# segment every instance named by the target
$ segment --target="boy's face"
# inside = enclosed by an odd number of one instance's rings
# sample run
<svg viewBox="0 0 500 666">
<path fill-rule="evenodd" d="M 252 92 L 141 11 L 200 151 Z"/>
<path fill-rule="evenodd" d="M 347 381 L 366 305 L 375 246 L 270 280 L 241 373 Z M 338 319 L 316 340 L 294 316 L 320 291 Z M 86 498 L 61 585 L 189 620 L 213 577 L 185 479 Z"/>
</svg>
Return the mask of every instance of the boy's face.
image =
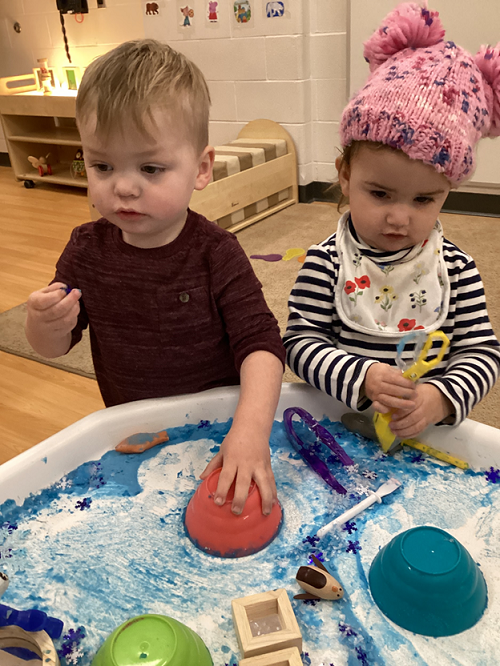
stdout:
<svg viewBox="0 0 500 666">
<path fill-rule="evenodd" d="M 202 190 L 208 183 L 211 176 L 214 152 L 212 147 L 206 147 L 200 156 L 180 123 L 176 125 L 166 112 L 153 112 L 156 127 L 148 127 L 150 139 L 144 136 L 132 122 L 126 122 L 122 132 L 117 130 L 103 139 L 95 134 L 95 117 L 79 126 L 90 191 L 94 204 L 101 215 L 121 229 L 124 241 L 132 245 L 144 248 L 159 247 L 172 241 L 179 235 L 186 221 L 189 202 L 194 189 Z"/>
<path fill-rule="evenodd" d="M 370 148 L 362 144 L 352 158 L 350 167 L 345 166 L 339 173 L 339 181 L 344 195 L 348 197 L 352 221 L 357 234 L 366 243 L 372 247 L 387 251 L 396 251 L 414 246 L 427 238 L 434 226 L 441 208 L 450 189 L 450 184 L 446 177 L 434 170 L 431 166 L 417 160 L 413 160 L 400 150 Z"/>
</svg>

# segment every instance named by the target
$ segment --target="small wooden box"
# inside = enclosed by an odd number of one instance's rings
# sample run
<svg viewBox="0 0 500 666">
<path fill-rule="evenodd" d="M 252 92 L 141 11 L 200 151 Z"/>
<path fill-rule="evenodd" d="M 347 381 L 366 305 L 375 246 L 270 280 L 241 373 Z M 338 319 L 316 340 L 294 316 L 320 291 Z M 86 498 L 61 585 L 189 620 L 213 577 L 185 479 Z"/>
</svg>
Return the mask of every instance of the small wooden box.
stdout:
<svg viewBox="0 0 500 666">
<path fill-rule="evenodd" d="M 268 653 L 295 647 L 300 653 L 302 649 L 302 636 L 285 588 L 253 595 L 232 601 L 232 614 L 239 646 L 242 654 L 245 659 Z M 281 629 L 254 636 L 252 632 L 252 624 L 272 616 L 278 616 Z M 276 664 L 280 664 L 279 660 Z"/>
<path fill-rule="evenodd" d="M 298 649 L 294 647 L 289 649 L 282 650 L 242 660 L 239 662 L 239 666 L 304 666 Z"/>
</svg>

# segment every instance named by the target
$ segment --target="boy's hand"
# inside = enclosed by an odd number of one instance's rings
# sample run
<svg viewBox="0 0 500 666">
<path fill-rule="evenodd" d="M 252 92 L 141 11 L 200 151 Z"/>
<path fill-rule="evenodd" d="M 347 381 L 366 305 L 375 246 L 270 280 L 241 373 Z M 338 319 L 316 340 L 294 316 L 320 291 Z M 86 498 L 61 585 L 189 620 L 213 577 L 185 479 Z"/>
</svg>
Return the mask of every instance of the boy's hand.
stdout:
<svg viewBox="0 0 500 666">
<path fill-rule="evenodd" d="M 430 425 L 436 424 L 450 416 L 454 411 L 453 405 L 443 393 L 434 385 L 427 383 L 416 385 L 416 393 L 415 408 L 409 412 L 407 411 L 399 411 L 393 414 L 390 426 L 391 430 L 397 437 L 404 438 L 409 438 L 417 436 Z"/>
<path fill-rule="evenodd" d="M 227 493 L 236 478 L 235 491 L 232 506 L 232 512 L 238 516 L 243 511 L 251 481 L 254 480 L 259 489 L 262 501 L 262 511 L 264 515 L 269 515 L 274 504 L 277 500 L 277 492 L 270 459 L 270 452 L 268 438 L 254 429 L 249 432 L 243 429 L 237 431 L 234 424 L 223 442 L 219 451 L 210 462 L 199 478 L 205 479 L 212 471 L 222 466 L 220 477 L 214 500 L 217 505 L 222 506 L 226 500 Z"/>
<path fill-rule="evenodd" d="M 401 371 L 384 363 L 374 363 L 369 368 L 366 374 L 364 384 L 365 395 L 372 401 L 373 409 L 378 412 L 382 413 L 386 413 L 392 410 L 401 410 L 402 414 L 415 409 L 417 396 L 416 385 L 410 380 L 403 377 Z"/>
<path fill-rule="evenodd" d="M 77 323 L 80 307 L 79 300 L 82 292 L 74 288 L 67 296 L 65 291 L 66 285 L 56 282 L 38 291 L 33 292 L 29 297 L 27 303 L 27 327 L 34 330 L 40 335 L 51 337 L 63 337 L 71 332 Z"/>
</svg>

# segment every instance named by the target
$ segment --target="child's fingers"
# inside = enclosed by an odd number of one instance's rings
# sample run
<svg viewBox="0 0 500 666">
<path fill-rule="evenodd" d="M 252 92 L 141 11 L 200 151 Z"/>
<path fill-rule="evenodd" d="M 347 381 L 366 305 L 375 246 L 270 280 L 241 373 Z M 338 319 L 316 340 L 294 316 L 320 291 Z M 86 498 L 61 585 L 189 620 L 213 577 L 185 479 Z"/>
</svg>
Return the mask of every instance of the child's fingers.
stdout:
<svg viewBox="0 0 500 666">
<path fill-rule="evenodd" d="M 416 403 L 414 400 L 404 399 L 391 395 L 382 394 L 372 403 L 375 410 L 384 413 L 393 410 L 400 410 L 404 412 L 415 410 Z M 383 407 L 383 410 L 376 407 Z"/>
<path fill-rule="evenodd" d="M 268 474 L 264 471 L 262 473 L 256 472 L 254 476 L 257 486 L 258 486 L 262 501 L 262 513 L 267 516 L 271 513 L 273 506 L 277 500 L 277 491 L 274 477 L 272 473 Z"/>
<path fill-rule="evenodd" d="M 73 290 L 67 295 L 63 287 L 66 287 L 61 283 L 55 283 L 31 294 L 28 299 L 28 307 L 34 310 L 41 311 L 47 310 L 62 302 L 67 298 L 71 296 L 70 303 L 77 301 L 81 296 L 81 292 L 78 290 Z"/>
<path fill-rule="evenodd" d="M 235 515 L 240 515 L 242 512 L 248 496 L 248 493 L 251 482 L 251 477 L 248 473 L 244 472 L 239 469 L 237 474 L 235 486 L 235 491 L 231 509 Z"/>
<path fill-rule="evenodd" d="M 81 294 L 78 290 L 74 290 L 50 308 L 47 308 L 44 312 L 44 321 L 50 323 L 77 316 L 80 310 L 79 301 Z"/>
<path fill-rule="evenodd" d="M 226 463 L 223 467 L 219 477 L 219 481 L 214 498 L 215 504 L 221 506 L 225 503 L 228 492 L 235 478 L 237 469 L 233 466 Z"/>
</svg>

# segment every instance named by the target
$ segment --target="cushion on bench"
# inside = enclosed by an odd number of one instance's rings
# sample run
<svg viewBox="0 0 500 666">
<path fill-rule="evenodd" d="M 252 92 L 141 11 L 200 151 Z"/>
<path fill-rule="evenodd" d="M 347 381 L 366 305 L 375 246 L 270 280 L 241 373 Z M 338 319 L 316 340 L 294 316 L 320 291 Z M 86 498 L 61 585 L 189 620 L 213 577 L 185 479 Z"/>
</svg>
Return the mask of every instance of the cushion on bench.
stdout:
<svg viewBox="0 0 500 666">
<path fill-rule="evenodd" d="M 213 180 L 216 181 L 270 161 L 287 154 L 287 145 L 284 139 L 266 139 L 258 140 L 241 138 L 224 145 L 215 147 L 215 156 L 213 172 Z M 227 228 L 266 210 L 291 196 L 288 187 L 246 207 L 216 220 L 219 226 Z"/>
</svg>

